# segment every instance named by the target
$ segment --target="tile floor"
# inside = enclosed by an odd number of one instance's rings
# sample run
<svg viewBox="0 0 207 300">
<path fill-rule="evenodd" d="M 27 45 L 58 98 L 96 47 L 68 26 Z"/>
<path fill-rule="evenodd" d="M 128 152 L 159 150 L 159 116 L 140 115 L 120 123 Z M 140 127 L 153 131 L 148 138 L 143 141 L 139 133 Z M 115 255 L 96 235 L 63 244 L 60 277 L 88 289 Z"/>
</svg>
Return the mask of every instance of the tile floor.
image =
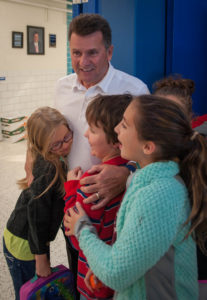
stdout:
<svg viewBox="0 0 207 300">
<path fill-rule="evenodd" d="M 12 144 L 7 141 L 0 141 L 0 189 L 1 193 L 0 204 L 0 267 L 0 300 L 14 300 L 14 295 L 13 288 L 9 272 L 3 255 L 2 246 L 2 237 L 4 228 L 8 218 L 16 203 L 18 196 L 21 193 L 16 184 L 17 180 L 24 177 L 24 165 L 26 149 L 26 142 L 24 141 L 16 144 Z M 54 266 L 59 264 L 63 264 L 67 266 L 67 259 L 65 247 L 65 240 L 60 229 L 55 241 L 51 243 L 51 265 Z"/>
</svg>

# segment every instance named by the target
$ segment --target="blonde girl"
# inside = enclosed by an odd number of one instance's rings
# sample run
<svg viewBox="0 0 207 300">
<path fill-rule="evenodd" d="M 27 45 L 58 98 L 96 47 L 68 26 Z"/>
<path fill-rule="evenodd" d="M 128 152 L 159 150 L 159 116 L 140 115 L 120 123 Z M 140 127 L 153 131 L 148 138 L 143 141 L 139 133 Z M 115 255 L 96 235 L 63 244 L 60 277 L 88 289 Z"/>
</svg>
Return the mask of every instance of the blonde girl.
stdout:
<svg viewBox="0 0 207 300">
<path fill-rule="evenodd" d="M 135 97 L 125 112 L 123 119 L 116 129 L 120 143 L 121 154 L 123 158 L 138 162 L 141 168 L 135 174 L 122 202 L 117 218 L 117 240 L 112 246 L 106 245 L 98 239 L 90 222 L 81 206 L 77 203 L 78 214 L 72 209 L 64 225 L 69 228 L 68 234 L 76 236 L 79 241 L 79 245 L 86 257 L 92 271 L 102 282 L 116 291 L 114 299 L 129 299 L 133 300 L 148 299 L 172 299 L 193 300 L 198 299 L 197 271 L 195 233 L 199 246 L 203 247 L 206 239 L 207 225 L 207 146 L 205 138 L 192 130 L 190 121 L 185 112 L 179 105 L 170 100 L 148 95 Z M 87 275 L 85 281 L 88 282 Z"/>
<path fill-rule="evenodd" d="M 54 240 L 62 220 L 64 204 L 63 198 L 64 192 L 64 182 L 66 179 L 66 166 L 64 159 L 69 152 L 72 141 L 72 133 L 63 115 L 53 108 L 47 107 L 43 107 L 36 110 L 29 118 L 27 124 L 27 165 L 27 179 L 20 180 L 19 184 L 24 187 L 18 199 L 15 207 L 8 221 L 4 234 L 4 252 L 14 286 L 16 299 L 19 299 L 19 292 L 21 285 L 34 276 L 35 272 L 39 276 L 46 277 L 51 274 L 49 255 L 49 245 L 50 241 Z"/>
</svg>

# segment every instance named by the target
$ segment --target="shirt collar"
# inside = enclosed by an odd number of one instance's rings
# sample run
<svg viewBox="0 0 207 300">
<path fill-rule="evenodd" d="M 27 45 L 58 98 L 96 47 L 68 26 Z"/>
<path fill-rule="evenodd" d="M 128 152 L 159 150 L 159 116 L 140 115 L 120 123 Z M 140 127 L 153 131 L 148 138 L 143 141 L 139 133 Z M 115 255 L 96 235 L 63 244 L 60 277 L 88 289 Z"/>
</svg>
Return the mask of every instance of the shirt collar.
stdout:
<svg viewBox="0 0 207 300">
<path fill-rule="evenodd" d="M 97 89 L 97 88 L 103 92 L 103 93 L 107 93 L 108 87 L 110 83 L 112 78 L 115 71 L 114 67 L 112 66 L 110 62 L 109 63 L 109 67 L 107 72 L 103 79 L 95 85 L 90 88 Z M 82 85 L 78 79 L 77 74 L 72 85 L 72 88 L 74 92 L 77 91 L 87 91 L 87 89 Z"/>
<path fill-rule="evenodd" d="M 109 84 L 110 84 L 112 78 L 115 71 L 115 70 L 111 64 L 110 62 L 109 64 L 109 68 L 106 74 L 102 80 L 98 83 L 97 83 L 96 87 L 97 86 L 105 93 L 107 93 Z"/>
</svg>

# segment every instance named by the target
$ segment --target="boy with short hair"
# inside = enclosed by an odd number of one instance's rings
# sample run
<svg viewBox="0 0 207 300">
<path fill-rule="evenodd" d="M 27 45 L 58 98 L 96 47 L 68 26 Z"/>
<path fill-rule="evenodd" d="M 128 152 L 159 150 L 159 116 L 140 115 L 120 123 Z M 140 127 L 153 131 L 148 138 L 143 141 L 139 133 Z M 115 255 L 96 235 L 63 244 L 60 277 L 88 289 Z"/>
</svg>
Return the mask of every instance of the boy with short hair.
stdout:
<svg viewBox="0 0 207 300">
<path fill-rule="evenodd" d="M 109 96 L 103 95 L 98 95 L 88 106 L 86 112 L 86 117 L 89 127 L 84 136 L 88 139 L 92 155 L 95 156 L 101 160 L 103 164 L 118 165 L 118 166 L 127 164 L 126 160 L 121 158 L 120 155 L 119 143 L 114 128 L 121 121 L 124 112 L 132 99 L 131 95 L 126 94 L 122 95 L 113 95 Z M 80 190 L 80 185 L 79 180 L 84 177 L 92 175 L 86 172 L 82 175 L 82 171 L 80 167 L 78 167 L 68 172 L 67 181 L 65 184 L 65 188 L 66 194 L 64 198 L 65 200 L 65 212 L 71 207 L 75 206 L 76 201 L 80 202 L 82 206 L 88 215 L 97 231 L 100 238 L 108 244 L 112 244 L 112 239 L 116 215 L 120 205 L 124 193 L 122 193 L 113 199 L 104 207 L 97 210 L 91 210 L 92 204 L 84 204 L 83 200 L 91 195 L 84 193 Z M 78 274 L 77 281 L 78 291 L 82 294 L 82 298 L 89 299 L 113 299 L 113 291 L 109 288 L 105 286 L 97 290 L 92 293 L 86 286 L 84 280 L 89 268 L 85 257 L 82 251 L 79 247 L 78 242 L 74 236 L 72 236 L 69 242 L 79 251 L 78 268 Z M 99 196 L 97 193 L 97 200 L 99 200 Z"/>
</svg>

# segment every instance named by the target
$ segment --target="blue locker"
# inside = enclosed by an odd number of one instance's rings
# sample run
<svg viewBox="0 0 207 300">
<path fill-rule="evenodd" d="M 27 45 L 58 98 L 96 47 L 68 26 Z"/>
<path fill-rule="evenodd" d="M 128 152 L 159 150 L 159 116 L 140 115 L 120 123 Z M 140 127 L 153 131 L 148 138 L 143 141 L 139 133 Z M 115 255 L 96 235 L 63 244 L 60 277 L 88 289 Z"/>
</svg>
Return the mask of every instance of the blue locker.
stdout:
<svg viewBox="0 0 207 300">
<path fill-rule="evenodd" d="M 114 46 L 114 52 L 112 60 L 112 64 L 117 68 L 140 78 L 151 88 L 153 82 L 165 75 L 165 0 L 129 0 L 131 1 L 125 0 L 90 0 L 86 3 L 79 4 L 79 9 L 76 9 L 74 16 L 82 12 L 87 13 L 98 13 L 108 20 L 112 29 L 112 42 Z"/>
<path fill-rule="evenodd" d="M 114 54 L 112 60 L 112 64 L 117 68 L 138 77 L 148 84 L 150 90 L 153 82 L 167 75 L 174 73 L 178 73 L 185 77 L 193 79 L 196 85 L 196 90 L 193 96 L 193 109 L 196 113 L 201 114 L 207 113 L 207 101 L 205 101 L 205 90 L 207 74 L 207 40 L 205 37 L 207 25 L 207 0 L 109 0 L 90 0 L 86 3 L 80 4 L 74 13 L 74 16 L 82 12 L 99 13 L 105 17 L 110 23 L 112 30 L 112 40 L 114 47 Z"/>
<path fill-rule="evenodd" d="M 207 41 L 206 37 L 207 21 L 207 0 L 168 0 L 167 38 L 166 65 L 166 74 L 177 73 L 182 74 L 183 77 L 190 78 L 195 81 L 196 89 L 193 98 L 193 109 L 196 114 L 207 114 L 207 104 L 205 92 L 206 92 L 207 74 Z"/>
</svg>

